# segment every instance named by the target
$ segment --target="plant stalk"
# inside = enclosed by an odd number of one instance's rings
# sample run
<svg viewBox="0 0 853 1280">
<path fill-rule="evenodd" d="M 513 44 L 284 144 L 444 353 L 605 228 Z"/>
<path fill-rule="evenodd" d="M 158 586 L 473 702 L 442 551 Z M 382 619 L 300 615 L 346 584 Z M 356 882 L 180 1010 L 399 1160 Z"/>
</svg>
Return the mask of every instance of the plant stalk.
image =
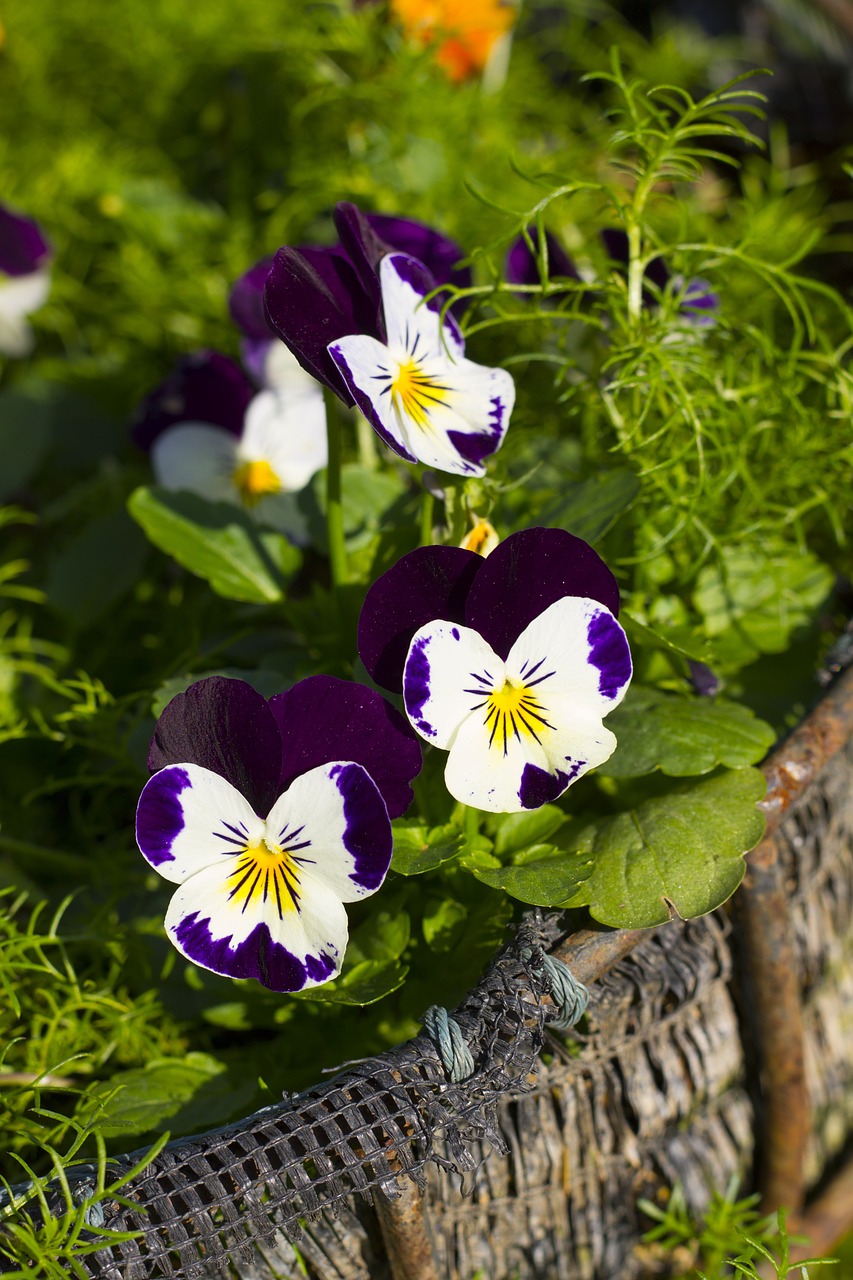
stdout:
<svg viewBox="0 0 853 1280">
<path fill-rule="evenodd" d="M 342 436 L 340 406 L 337 396 L 327 388 L 324 393 L 326 412 L 328 455 L 326 476 L 327 536 L 331 575 L 333 586 L 338 587 L 346 583 L 348 574 L 345 542 L 341 476 L 342 466 Z"/>
</svg>

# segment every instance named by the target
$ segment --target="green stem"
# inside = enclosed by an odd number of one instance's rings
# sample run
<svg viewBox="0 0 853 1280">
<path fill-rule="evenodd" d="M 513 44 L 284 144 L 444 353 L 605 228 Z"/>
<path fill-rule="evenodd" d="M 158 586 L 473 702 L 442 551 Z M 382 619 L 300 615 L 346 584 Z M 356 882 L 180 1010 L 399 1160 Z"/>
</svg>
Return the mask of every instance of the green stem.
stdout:
<svg viewBox="0 0 853 1280">
<path fill-rule="evenodd" d="M 337 587 L 347 582 L 347 563 L 345 541 L 341 481 L 342 455 L 342 440 L 340 406 L 337 396 L 329 390 L 325 391 L 328 455 L 326 478 L 327 534 L 332 584 Z"/>
<path fill-rule="evenodd" d="M 464 833 L 466 844 L 470 845 L 479 834 L 480 819 L 481 815 L 480 811 L 470 806 L 465 806 L 464 823 Z"/>
<path fill-rule="evenodd" d="M 420 526 L 419 545 L 423 547 L 433 544 L 434 502 L 434 495 L 425 489 L 422 496 L 420 515 Z"/>
<path fill-rule="evenodd" d="M 639 224 L 635 223 L 628 229 L 629 251 L 628 282 L 628 308 L 629 316 L 634 320 L 639 319 L 642 308 L 642 292 L 643 270 L 641 258 L 641 230 Z"/>
</svg>

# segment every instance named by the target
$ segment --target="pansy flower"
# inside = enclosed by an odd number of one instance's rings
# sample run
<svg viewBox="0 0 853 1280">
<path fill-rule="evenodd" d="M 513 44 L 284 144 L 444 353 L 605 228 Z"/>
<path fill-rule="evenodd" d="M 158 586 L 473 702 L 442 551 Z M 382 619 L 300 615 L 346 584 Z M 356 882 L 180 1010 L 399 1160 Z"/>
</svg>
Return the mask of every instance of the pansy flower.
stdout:
<svg viewBox="0 0 853 1280">
<path fill-rule="evenodd" d="M 141 853 L 160 875 L 178 886 L 168 908 L 164 927 L 177 950 L 199 966 L 234 978 L 253 978 L 275 991 L 294 991 L 326 982 L 340 973 L 349 933 L 345 905 L 374 893 L 382 884 L 390 864 L 392 845 L 390 819 L 403 813 L 413 798 L 409 784 L 422 765 L 418 742 L 401 716 L 376 691 L 328 676 L 313 676 L 268 701 L 245 682 L 222 677 L 203 678 L 169 703 L 158 720 L 149 755 L 150 778 L 139 800 L 135 829 Z"/>
<path fill-rule="evenodd" d="M 334 219 L 340 242 L 334 247 L 284 246 L 277 252 L 265 277 L 264 306 L 271 329 L 294 354 L 300 365 L 352 407 L 355 398 L 328 351 L 330 341 L 354 333 L 368 334 L 382 341 L 385 336 L 379 269 L 382 258 L 393 251 L 405 253 L 422 263 L 432 280 L 432 289 L 451 282 L 460 288 L 471 285 L 471 269 L 455 266 L 464 256 L 461 246 L 433 229 L 409 219 L 364 213 L 351 203 L 341 202 L 335 208 Z M 235 317 L 241 326 L 249 308 L 242 302 Z"/>
<path fill-rule="evenodd" d="M 558 797 L 570 784 L 609 758 L 617 744 L 614 735 L 601 721 L 620 702 L 630 682 L 632 667 L 627 639 L 617 620 L 619 592 L 612 573 L 590 545 L 562 530 L 536 528 L 510 535 L 485 558 L 460 548 L 431 546 L 413 551 L 377 580 L 367 595 L 359 623 L 359 651 L 365 666 L 379 685 L 402 692 L 406 714 L 421 738 L 449 753 L 444 777 L 449 791 L 459 801 L 484 810 L 504 812 L 535 808 Z"/>
<path fill-rule="evenodd" d="M 268 388 L 257 393 L 238 365 L 216 352 L 203 352 L 181 359 L 170 377 L 144 400 L 132 428 L 135 442 L 149 453 L 157 482 L 169 490 L 188 490 L 211 500 L 236 503 L 255 513 L 261 522 L 278 524 L 280 496 L 302 489 L 327 460 L 325 409 L 319 387 Z"/>
<path fill-rule="evenodd" d="M 35 221 L 15 213 L 0 203 L 0 353 L 18 358 L 28 355 L 33 347 L 34 339 L 27 317 L 43 305 L 47 299 L 50 287 L 49 263 L 51 255 L 50 246 Z"/>
</svg>

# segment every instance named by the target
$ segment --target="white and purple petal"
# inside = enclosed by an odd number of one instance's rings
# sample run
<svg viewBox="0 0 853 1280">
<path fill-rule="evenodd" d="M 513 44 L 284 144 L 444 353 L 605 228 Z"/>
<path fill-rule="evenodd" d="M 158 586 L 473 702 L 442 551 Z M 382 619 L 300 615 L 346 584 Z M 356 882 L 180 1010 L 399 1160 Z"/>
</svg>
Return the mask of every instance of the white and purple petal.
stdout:
<svg viewBox="0 0 853 1280">
<path fill-rule="evenodd" d="M 295 991 L 327 982 L 340 972 L 348 939 L 348 924 L 344 906 L 336 895 L 319 882 L 307 889 L 303 880 L 294 891 L 298 902 L 288 893 L 281 876 L 274 877 L 265 897 L 257 886 L 247 894 L 258 872 L 250 870 L 251 879 L 242 883 L 245 873 L 241 865 L 232 870 L 218 865 L 199 872 L 176 891 L 167 910 L 164 927 L 175 946 L 193 963 L 222 975 L 242 979 L 255 979 L 274 991 Z M 295 881 L 288 876 L 287 883 L 293 886 Z"/>
<path fill-rule="evenodd" d="M 167 379 L 146 397 L 137 410 L 132 425 L 132 436 L 138 447 L 148 452 L 161 434 L 173 425 L 194 422 L 222 428 L 238 438 L 242 432 L 245 413 L 255 389 L 242 369 L 233 361 L 217 352 L 205 350 L 181 358 Z"/>
<path fill-rule="evenodd" d="M 267 820 L 267 841 L 300 851 L 293 855 L 299 866 L 306 899 L 318 882 L 344 903 L 374 894 L 387 875 L 392 853 L 392 834 L 386 806 L 377 787 L 366 770 L 354 762 L 336 761 L 313 769 L 297 777 L 271 810 Z"/>
<path fill-rule="evenodd" d="M 0 353 L 16 358 L 22 358 L 30 354 L 34 345 L 34 333 L 26 317 L 41 307 L 47 299 L 50 289 L 50 274 L 46 269 L 33 273 L 4 279 L 0 275 Z"/>
<path fill-rule="evenodd" d="M 403 697 L 405 710 L 413 727 L 430 743 L 444 750 L 450 749 L 461 726 L 477 708 L 484 707 L 493 688 L 504 681 L 504 663 L 478 633 L 469 628 L 451 622 L 435 621 L 421 628 L 412 638 L 403 675 Z"/>
<path fill-rule="evenodd" d="M 137 807 L 136 824 L 137 843 L 144 857 L 165 879 L 179 883 L 213 865 L 223 865 L 241 849 L 258 843 L 263 837 L 265 825 L 238 790 L 216 773 L 194 764 L 183 763 L 168 766 L 154 775 L 144 787 Z"/>
</svg>

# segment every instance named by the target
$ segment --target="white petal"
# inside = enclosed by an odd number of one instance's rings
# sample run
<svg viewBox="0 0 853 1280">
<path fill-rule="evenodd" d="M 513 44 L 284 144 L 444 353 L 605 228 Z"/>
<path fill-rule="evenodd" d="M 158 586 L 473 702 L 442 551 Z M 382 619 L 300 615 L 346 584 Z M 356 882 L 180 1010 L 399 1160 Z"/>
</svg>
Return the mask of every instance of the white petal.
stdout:
<svg viewBox="0 0 853 1280">
<path fill-rule="evenodd" d="M 303 880 L 298 887 L 298 902 L 285 891 L 281 876 L 275 876 L 262 860 L 236 892 L 245 871 L 239 867 L 226 876 L 224 867 L 216 866 L 197 873 L 175 892 L 166 913 L 165 927 L 174 945 L 191 961 L 214 972 L 240 978 L 253 978 L 278 991 L 298 990 L 328 981 L 339 973 L 348 940 L 348 924 L 345 909 L 339 898 L 322 884 Z"/>
<path fill-rule="evenodd" d="M 410 644 L 403 675 L 403 698 L 407 716 L 418 733 L 428 741 L 442 749 L 448 749 L 464 721 L 475 712 L 480 720 L 487 697 L 504 679 L 504 664 L 478 632 L 464 626 L 438 620 L 426 625 L 416 632 Z"/>
<path fill-rule="evenodd" d="M 458 359 L 464 355 L 464 340 L 454 320 L 448 315 L 442 325 L 441 314 L 422 301 L 426 295 L 409 278 L 408 266 L 413 260 L 404 254 L 389 254 L 382 259 L 380 265 L 380 282 L 384 317 L 389 348 L 395 352 L 397 348 L 423 356 L 441 356 Z"/>
<path fill-rule="evenodd" d="M 209 770 L 194 764 L 169 765 L 153 775 L 144 788 L 138 804 L 136 823 L 137 842 L 143 855 L 165 879 L 179 883 L 210 866 L 229 867 L 238 851 L 261 841 L 265 829 L 263 820 L 257 816 L 241 793 L 223 778 Z"/>
<path fill-rule="evenodd" d="M 34 348 L 35 342 L 35 335 L 29 323 L 22 317 L 9 318 L 0 312 L 0 354 L 19 359 L 28 356 Z"/>
<path fill-rule="evenodd" d="M 297 491 L 303 488 L 314 474 L 327 464 L 328 456 L 325 405 L 318 385 L 311 379 L 312 386 L 309 393 L 264 390 L 252 399 L 246 413 L 243 435 L 237 447 L 237 463 L 267 461 L 284 491 Z"/>
<path fill-rule="evenodd" d="M 271 343 L 263 364 L 264 383 L 270 389 L 283 391 L 293 396 L 319 394 L 322 400 L 322 390 L 315 378 L 301 367 L 296 358 L 282 341 L 274 339 Z"/>
<path fill-rule="evenodd" d="M 201 423 L 181 423 L 167 429 L 155 441 L 151 451 L 152 467 L 158 484 L 172 491 L 187 490 L 214 501 L 235 501 L 237 495 L 232 479 L 235 468 L 238 442 L 235 436 L 223 428 Z"/>
<path fill-rule="evenodd" d="M 566 597 L 557 601 L 531 622 L 514 644 L 507 658 L 507 673 L 528 685 L 549 709 L 560 710 L 560 719 L 578 716 L 587 721 L 599 720 L 622 701 L 631 677 L 631 658 L 625 633 L 610 611 L 597 601 L 582 597 Z"/>
<path fill-rule="evenodd" d="M 49 296 L 51 282 L 50 271 L 43 270 L 16 277 L 0 277 L 0 317 L 10 321 L 17 320 L 34 312 L 44 304 Z"/>
<path fill-rule="evenodd" d="M 267 819 L 267 844 L 288 851 L 297 865 L 307 895 L 316 884 L 322 884 L 344 903 L 371 895 L 381 885 L 389 867 L 392 847 L 391 827 L 384 801 L 369 775 L 361 766 L 351 762 L 334 762 L 313 769 L 296 778 L 274 806 Z"/>
<path fill-rule="evenodd" d="M 390 389 L 396 366 L 390 357 L 387 347 L 372 337 L 365 335 L 350 335 L 329 344 L 328 350 L 350 389 L 359 407 L 389 447 L 410 462 L 418 460 L 409 448 L 394 409 Z"/>
</svg>

